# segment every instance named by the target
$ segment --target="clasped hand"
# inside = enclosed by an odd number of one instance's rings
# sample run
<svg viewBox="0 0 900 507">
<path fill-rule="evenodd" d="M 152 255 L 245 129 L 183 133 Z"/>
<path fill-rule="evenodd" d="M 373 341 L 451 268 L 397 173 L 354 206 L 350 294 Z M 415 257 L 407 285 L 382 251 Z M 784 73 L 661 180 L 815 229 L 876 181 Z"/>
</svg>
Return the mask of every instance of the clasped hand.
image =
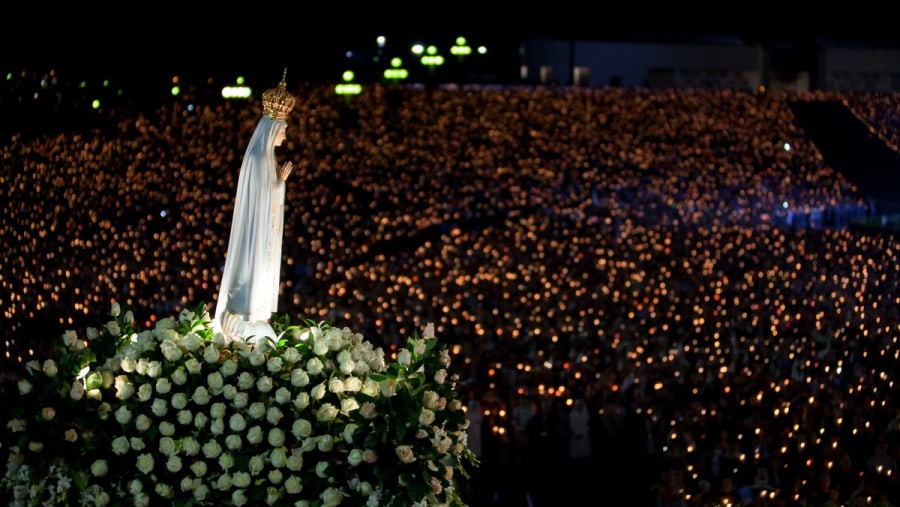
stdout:
<svg viewBox="0 0 900 507">
<path fill-rule="evenodd" d="M 277 170 L 277 175 L 282 181 L 286 181 L 286 180 L 292 171 L 293 165 L 291 161 L 287 161 L 281 166 Z"/>
</svg>

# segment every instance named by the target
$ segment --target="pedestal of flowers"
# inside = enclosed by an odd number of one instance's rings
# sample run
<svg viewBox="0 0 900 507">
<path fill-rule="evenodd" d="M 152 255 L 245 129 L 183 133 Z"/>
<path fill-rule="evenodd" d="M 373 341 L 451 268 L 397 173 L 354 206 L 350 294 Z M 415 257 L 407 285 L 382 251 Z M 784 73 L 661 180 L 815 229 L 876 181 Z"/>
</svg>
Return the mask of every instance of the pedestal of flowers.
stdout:
<svg viewBox="0 0 900 507">
<path fill-rule="evenodd" d="M 131 311 L 113 303 L 110 320 L 98 328 L 64 332 L 55 356 L 27 364 L 28 375 L 18 382 L 19 402 L 4 408 L 2 449 L 9 455 L 0 485 L 0 499 L 10 506 L 39 505 L 148 505 L 396 506 L 463 505 L 456 483 L 480 464 L 466 442 L 467 417 L 457 393 L 449 352 L 436 338 L 430 324 L 392 358 L 353 331 L 323 323 L 291 324 L 286 317 L 272 318 L 278 339 L 255 343 L 227 342 L 214 329 L 205 305 L 159 321 L 153 330 L 136 330 Z"/>
</svg>

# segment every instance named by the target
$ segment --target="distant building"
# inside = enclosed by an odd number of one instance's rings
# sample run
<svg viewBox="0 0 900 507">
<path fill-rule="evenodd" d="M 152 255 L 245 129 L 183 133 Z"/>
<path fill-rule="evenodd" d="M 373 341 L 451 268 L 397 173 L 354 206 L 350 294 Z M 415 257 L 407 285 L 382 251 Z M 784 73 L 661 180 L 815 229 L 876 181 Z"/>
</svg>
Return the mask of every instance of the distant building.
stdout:
<svg viewBox="0 0 900 507">
<path fill-rule="evenodd" d="M 891 40 L 842 39 L 833 37 L 804 37 L 788 40 L 771 37 L 740 37 L 736 35 L 690 34 L 639 34 L 622 40 L 525 39 L 521 40 L 519 79 L 524 83 L 570 85 L 591 87 L 620 86 L 719 88 L 755 90 L 761 87 L 793 91 L 823 90 L 900 92 L 900 44 Z"/>
</svg>

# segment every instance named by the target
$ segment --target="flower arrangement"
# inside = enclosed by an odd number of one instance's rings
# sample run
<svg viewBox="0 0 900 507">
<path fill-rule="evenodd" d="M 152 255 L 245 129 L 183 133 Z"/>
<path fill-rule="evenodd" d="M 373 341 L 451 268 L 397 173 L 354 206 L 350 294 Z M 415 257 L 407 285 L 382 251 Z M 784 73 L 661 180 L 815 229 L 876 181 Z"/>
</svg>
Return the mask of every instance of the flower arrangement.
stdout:
<svg viewBox="0 0 900 507">
<path fill-rule="evenodd" d="M 463 505 L 457 483 L 480 464 L 466 441 L 467 416 L 456 391 L 457 375 L 451 372 L 449 351 L 436 340 L 432 324 L 410 338 L 393 360 L 352 330 L 309 321 L 293 326 L 287 317 L 272 316 L 277 338 L 256 342 L 228 342 L 214 330 L 204 305 L 158 321 L 153 330 L 136 330 L 132 312 L 113 302 L 110 321 L 99 329 L 88 328 L 83 336 L 66 330 L 52 358 L 27 363 L 27 375 L 18 382 L 19 403 L 7 404 L 1 444 L 10 453 L 0 485 L 0 499 L 13 506 L 39 505 L 96 506 L 200 505 L 393 506 Z"/>
</svg>

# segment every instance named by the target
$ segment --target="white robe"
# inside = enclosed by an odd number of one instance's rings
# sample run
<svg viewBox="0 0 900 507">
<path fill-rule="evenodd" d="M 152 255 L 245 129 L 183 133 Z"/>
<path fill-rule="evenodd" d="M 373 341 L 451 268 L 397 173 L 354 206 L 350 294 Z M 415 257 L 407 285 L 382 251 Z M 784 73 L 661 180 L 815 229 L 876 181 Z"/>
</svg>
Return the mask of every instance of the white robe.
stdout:
<svg viewBox="0 0 900 507">
<path fill-rule="evenodd" d="M 263 116 L 258 123 L 243 158 L 238 180 L 231 229 L 216 309 L 215 322 L 228 335 L 273 335 L 268 322 L 272 313 L 276 312 L 279 294 L 285 189 L 285 182 L 277 177 L 277 162 L 274 151 L 276 138 L 280 130 L 286 128 L 286 123 Z M 235 321 L 242 322 L 239 330 L 235 330 Z"/>
</svg>

